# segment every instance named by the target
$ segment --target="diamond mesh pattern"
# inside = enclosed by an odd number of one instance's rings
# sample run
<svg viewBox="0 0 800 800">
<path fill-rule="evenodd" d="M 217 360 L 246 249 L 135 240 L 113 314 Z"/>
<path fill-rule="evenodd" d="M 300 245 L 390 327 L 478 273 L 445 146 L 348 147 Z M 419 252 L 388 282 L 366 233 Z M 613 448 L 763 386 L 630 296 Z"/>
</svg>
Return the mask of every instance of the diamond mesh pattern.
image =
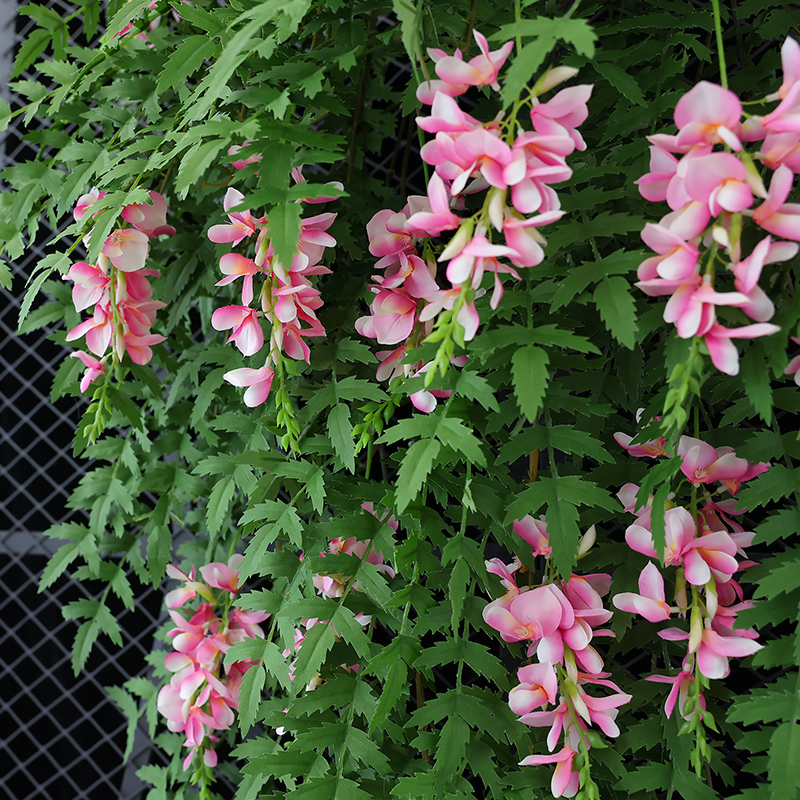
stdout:
<svg viewBox="0 0 800 800">
<path fill-rule="evenodd" d="M 137 734 L 129 766 L 122 764 L 128 722 L 102 689 L 143 673 L 144 655 L 150 650 L 161 604 L 161 594 L 139 586 L 135 612 L 113 609 L 123 629 L 124 646 L 120 649 L 101 637 L 85 670 L 75 679 L 71 667 L 71 643 L 78 625 L 62 618 L 61 607 L 78 598 L 95 596 L 94 589 L 63 578 L 43 594 L 37 594 L 37 583 L 48 558 L 60 544 L 41 535 L 46 528 L 75 516 L 64 505 L 86 465 L 71 458 L 71 437 L 84 403 L 71 398 L 51 403 L 49 393 L 54 373 L 66 353 L 47 339 L 52 327 L 20 337 L 15 332 L 27 274 L 44 254 L 49 231 L 44 230 L 22 260 L 12 265 L 14 280 L 13 294 L 0 293 L 0 574 L 0 618 L 5 622 L 0 629 L 0 731 L 0 761 L 3 765 L 1 796 L 10 800 L 134 800 L 144 796 L 146 788 L 135 775 L 136 768 L 150 760 L 153 750 L 147 735 Z M 7 86 L 14 49 L 34 25 L 29 18 L 16 15 L 17 3 L 0 0 L 0 94 L 15 107 Z M 34 152 L 22 139 L 16 119 L 0 144 L 0 167 L 30 159 Z M 48 6 L 65 15 L 75 10 L 70 4 L 52 0 Z"/>
</svg>

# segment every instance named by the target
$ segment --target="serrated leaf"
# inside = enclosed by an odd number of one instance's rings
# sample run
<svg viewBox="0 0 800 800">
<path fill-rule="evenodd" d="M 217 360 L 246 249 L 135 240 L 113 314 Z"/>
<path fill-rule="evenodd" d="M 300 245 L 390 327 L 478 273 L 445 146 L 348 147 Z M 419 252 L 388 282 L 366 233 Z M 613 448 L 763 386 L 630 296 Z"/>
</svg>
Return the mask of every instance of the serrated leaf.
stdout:
<svg viewBox="0 0 800 800">
<path fill-rule="evenodd" d="M 328 431 L 334 451 L 351 474 L 355 469 L 355 443 L 353 437 L 353 430 L 348 406 L 343 403 L 337 403 L 329 413 L 327 423 Z"/>
<path fill-rule="evenodd" d="M 604 277 L 598 284 L 593 294 L 593 298 L 601 317 L 607 328 L 617 341 L 627 348 L 632 350 L 636 342 L 636 334 L 637 330 L 635 302 L 631 294 L 629 283 L 620 276 Z"/>
<path fill-rule="evenodd" d="M 133 749 L 135 735 L 139 717 L 138 705 L 134 697 L 121 687 L 117 686 L 109 686 L 104 688 L 109 696 L 120 708 L 127 718 L 126 737 L 126 744 L 122 759 L 126 763 Z"/>
<path fill-rule="evenodd" d="M 468 584 L 470 576 L 470 570 L 468 564 L 463 560 L 458 560 L 454 566 L 448 584 L 448 596 L 450 600 L 452 609 L 451 622 L 453 631 L 456 632 L 463 616 L 463 608 L 466 597 Z"/>
<path fill-rule="evenodd" d="M 546 391 L 549 378 L 547 368 L 549 357 L 546 351 L 536 346 L 527 346 L 516 351 L 512 358 L 512 377 L 515 396 L 519 406 L 530 422 L 535 423 Z"/>
<path fill-rule="evenodd" d="M 289 265 L 297 249 L 301 227 L 300 219 L 302 210 L 301 205 L 296 203 L 282 203 L 271 209 L 268 215 L 269 229 L 272 244 L 275 249 L 275 260 L 282 264 Z"/>
<path fill-rule="evenodd" d="M 770 375 L 766 363 L 765 349 L 761 343 L 755 343 L 749 347 L 740 361 L 740 377 L 742 381 L 745 397 L 767 426 L 771 424 L 773 412 L 773 402 L 770 384 Z"/>
<path fill-rule="evenodd" d="M 223 523 L 236 490 L 236 486 L 232 477 L 226 477 L 217 481 L 209 497 L 206 515 L 208 533 L 212 537 L 222 530 Z"/>
<path fill-rule="evenodd" d="M 403 513 L 413 499 L 417 497 L 437 458 L 441 449 L 439 442 L 433 439 L 423 439 L 412 444 L 405 455 L 397 476 L 396 487 L 396 501 L 398 512 Z"/>
<path fill-rule="evenodd" d="M 205 61 L 213 56 L 216 46 L 213 39 L 205 35 L 195 35 L 184 38 L 169 56 L 165 65 L 159 76 L 155 91 L 160 94 L 169 88 L 176 87 L 184 83 Z"/>
<path fill-rule="evenodd" d="M 244 738 L 255 722 L 259 705 L 261 701 L 261 694 L 265 684 L 266 674 L 261 665 L 254 665 L 245 673 L 241 684 L 238 709 L 240 730 Z"/>
<path fill-rule="evenodd" d="M 782 723 L 774 732 L 771 739 L 768 764 L 770 783 L 769 791 L 771 800 L 793 800 L 797 798 L 800 785 L 800 773 L 795 767 L 800 761 L 800 724 L 795 720 Z"/>
<path fill-rule="evenodd" d="M 466 755 L 466 747 L 470 737 L 470 729 L 466 721 L 459 716 L 452 716 L 447 721 L 442 730 L 437 751 L 437 760 L 434 768 L 435 774 L 435 786 L 440 793 L 450 786 Z"/>
<path fill-rule="evenodd" d="M 321 621 L 308 630 L 303 641 L 298 655 L 295 672 L 295 689 L 301 692 L 318 671 L 324 662 L 328 652 L 333 645 L 336 637 L 331 625 Z"/>
<path fill-rule="evenodd" d="M 369 733 L 372 734 L 381 728 L 386 719 L 408 687 L 408 668 L 404 660 L 400 658 L 395 658 L 392 663 L 383 685 L 381 695 L 374 715 L 369 726 Z"/>
<path fill-rule="evenodd" d="M 643 94 L 637 83 L 627 72 L 617 65 L 613 63 L 605 61 L 595 61 L 593 65 L 597 72 L 601 75 L 624 96 L 633 103 L 647 108 L 647 103 Z"/>
<path fill-rule="evenodd" d="M 547 531 L 552 552 L 551 556 L 558 571 L 562 577 L 568 578 L 577 559 L 578 544 L 580 539 L 581 533 L 577 523 L 579 515 L 576 507 L 562 498 L 556 498 L 555 502 L 548 504 L 546 514 Z"/>
</svg>

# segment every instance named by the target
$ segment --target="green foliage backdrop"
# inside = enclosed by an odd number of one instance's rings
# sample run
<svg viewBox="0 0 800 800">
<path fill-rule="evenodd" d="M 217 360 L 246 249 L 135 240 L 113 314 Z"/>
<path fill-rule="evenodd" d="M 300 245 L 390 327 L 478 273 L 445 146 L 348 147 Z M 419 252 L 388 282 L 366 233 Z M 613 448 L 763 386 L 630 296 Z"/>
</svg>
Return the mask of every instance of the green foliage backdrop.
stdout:
<svg viewBox="0 0 800 800">
<path fill-rule="evenodd" d="M 48 531 L 65 542 L 41 576 L 43 589 L 65 573 L 106 585 L 95 600 L 72 603 L 63 613 L 77 622 L 73 667 L 79 672 L 99 635 L 119 643 L 122 633 L 106 602 L 112 594 L 131 608 L 138 584 L 161 584 L 171 563 L 186 571 L 242 552 L 240 608 L 269 614 L 264 636 L 237 643 L 226 659 L 256 659 L 242 683 L 236 726 L 228 732 L 239 798 L 519 798 L 549 796 L 552 768 L 517 764 L 544 749 L 544 731 L 521 724 L 506 702 L 518 667 L 526 663 L 524 646 L 504 643 L 482 616 L 487 599 L 501 593 L 484 560 L 514 554 L 528 568 L 542 567 L 512 530 L 513 521 L 545 513 L 550 543 L 549 575 L 568 577 L 576 566 L 581 535 L 596 525 L 597 543 L 579 563 L 581 574 L 608 572 L 615 593 L 635 591 L 645 558 L 630 552 L 622 533 L 633 520 L 614 495 L 630 481 L 656 496 L 652 536 L 664 542 L 664 503 L 678 482 L 679 458 L 653 463 L 630 457 L 612 437 L 660 415 L 672 446 L 683 433 L 771 467 L 737 494 L 741 525 L 756 532 L 744 592 L 757 601 L 739 617 L 759 629 L 764 646 L 751 662 L 775 678 L 753 692 L 744 671 L 704 689 L 709 710 L 707 740 L 661 712 L 666 689 L 614 666 L 646 651 L 642 672 L 677 670 L 682 647 L 657 638 L 654 626 L 617 610 L 601 650 L 617 684 L 634 698 L 618 716 L 619 738 L 595 741 L 581 775 L 582 797 L 797 798 L 800 784 L 800 604 L 798 388 L 785 373 L 798 329 L 797 258 L 772 266 L 764 286 L 776 307 L 774 336 L 740 341 L 741 372 L 726 376 L 663 323 L 663 299 L 647 297 L 633 285 L 638 265 L 651 255 L 639 233 L 666 212 L 643 199 L 634 181 L 649 171 L 648 135 L 670 131 L 676 101 L 699 81 L 721 81 L 713 4 L 660 0 L 583 3 L 396 0 L 391 7 L 372 0 L 85 1 L 66 19 L 33 4 L 24 9 L 39 25 L 18 54 L 13 78 L 35 63 L 42 81 L 14 80 L 36 159 L 4 169 L 0 236 L 3 259 L 19 259 L 46 219 L 55 230 L 93 185 L 108 193 L 54 239 L 29 279 L 19 327 L 27 332 L 64 318 L 59 344 L 81 320 L 62 277 L 79 258 L 94 265 L 126 207 L 163 193 L 175 236 L 150 238 L 153 297 L 160 302 L 151 361 L 107 364 L 76 433 L 75 456 L 97 460 L 69 501 L 86 516 Z M 545 259 L 509 282 L 498 309 L 479 296 L 480 330 L 465 342 L 460 326 L 416 343 L 409 365 L 467 354 L 466 366 L 378 382 L 375 344 L 355 331 L 367 310 L 375 263 L 364 228 L 376 212 L 405 205 L 406 176 L 419 165 L 416 88 L 434 69 L 426 47 L 476 54 L 474 30 L 488 37 L 492 48 L 516 42 L 498 93 L 474 88 L 468 113 L 483 121 L 519 109 L 513 103 L 548 68 L 562 65 L 579 69 L 578 82 L 594 86 L 582 134 L 588 147 L 569 156 L 573 176 L 558 187 L 564 216 L 546 230 Z M 269 401 L 250 409 L 223 376 L 250 363 L 211 323 L 214 309 L 236 301 L 238 286 L 216 286 L 225 246 L 208 240 L 209 227 L 227 223 L 221 202 L 230 186 L 245 194 L 244 208 L 267 216 L 275 261 L 291 263 L 301 231 L 301 199 L 328 195 L 330 180 L 343 184 L 339 197 L 317 208 L 336 213 L 318 316 L 328 335 L 310 341 L 311 359 L 279 359 Z M 793 3 L 729 1 L 719 10 L 721 40 L 732 90 L 746 102 L 778 90 L 785 35 L 800 32 L 800 12 Z M 171 675 L 154 652 L 154 683 L 138 680 L 111 692 L 133 720 L 145 713 L 156 743 L 173 757 L 171 766 L 140 769 L 155 798 L 214 795 L 212 769 L 199 763 L 184 771 L 183 735 L 166 730 L 156 711 L 158 689 Z M 370 541 L 395 575 L 360 556 L 326 553 L 332 539 Z M 82 363 L 67 356 L 53 384 L 53 397 L 78 393 Z M 428 414 L 416 412 L 407 395 L 425 389 L 451 393 Z M 346 576 L 341 597 L 318 596 L 313 579 L 320 575 Z M 411 63 L 408 86 L 386 86 L 393 59 Z M 290 676 L 295 629 L 310 618 L 324 621 L 307 629 Z M 370 167 L 397 143 L 388 176 L 374 176 Z M 261 160 L 234 170 L 230 147 Z M 68 34 L 79 23 L 90 45 L 68 45 Z M 718 310 L 729 323 L 747 322 L 739 308 Z M 725 759 L 733 749 L 747 757 L 741 773 Z M 307 183 L 292 184 L 291 171 L 304 166 Z M 191 541 L 173 550 L 178 531 L 191 531 Z M 7 266 L 0 265 L 0 283 L 14 291 Z M 41 291 L 49 301 L 30 309 Z"/>
</svg>

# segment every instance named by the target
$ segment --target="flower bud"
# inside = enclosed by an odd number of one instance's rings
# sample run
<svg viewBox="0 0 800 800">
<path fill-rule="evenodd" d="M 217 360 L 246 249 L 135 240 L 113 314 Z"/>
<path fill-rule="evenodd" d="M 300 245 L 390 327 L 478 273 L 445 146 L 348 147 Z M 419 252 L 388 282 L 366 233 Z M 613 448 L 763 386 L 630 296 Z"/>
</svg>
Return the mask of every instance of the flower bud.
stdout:
<svg viewBox="0 0 800 800">
<path fill-rule="evenodd" d="M 538 80 L 533 93 L 537 95 L 553 88 L 577 75 L 579 71 L 578 69 L 564 66 L 558 66 L 550 69 Z"/>
<path fill-rule="evenodd" d="M 593 524 L 584 534 L 581 539 L 578 552 L 578 557 L 585 555 L 589 551 L 596 541 L 596 529 Z"/>
<path fill-rule="evenodd" d="M 703 630 L 703 623 L 702 616 L 699 606 L 693 606 L 691 613 L 690 635 L 688 647 L 688 653 L 693 653 L 697 651 L 702 640 Z"/>
<path fill-rule="evenodd" d="M 471 240 L 473 231 L 474 224 L 472 220 L 466 220 L 460 227 L 439 257 L 437 261 L 446 261 L 451 259 L 462 251 Z"/>
</svg>

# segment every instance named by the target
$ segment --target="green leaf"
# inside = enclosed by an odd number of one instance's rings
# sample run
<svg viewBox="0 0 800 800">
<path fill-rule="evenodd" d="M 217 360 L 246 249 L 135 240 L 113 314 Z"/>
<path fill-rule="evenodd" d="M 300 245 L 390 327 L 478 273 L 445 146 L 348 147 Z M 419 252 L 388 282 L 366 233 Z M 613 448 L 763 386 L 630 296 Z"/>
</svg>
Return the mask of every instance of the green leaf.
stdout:
<svg viewBox="0 0 800 800">
<path fill-rule="evenodd" d="M 632 349 L 636 343 L 636 334 L 637 328 L 635 302 L 631 294 L 628 281 L 620 276 L 604 277 L 598 284 L 594 292 L 593 298 L 602 319 L 610 333 L 626 348 Z"/>
<path fill-rule="evenodd" d="M 348 406 L 343 403 L 337 403 L 330 412 L 328 416 L 327 426 L 332 445 L 337 455 L 348 470 L 353 473 L 355 469 L 355 443 L 353 437 L 353 430 Z"/>
<path fill-rule="evenodd" d="M 126 739 L 125 749 L 121 760 L 126 763 L 130 756 L 133 748 L 137 725 L 140 716 L 137 702 L 134 697 L 121 687 L 117 686 L 104 687 L 109 696 L 120 708 L 127 718 Z"/>
<path fill-rule="evenodd" d="M 30 282 L 19 311 L 18 320 L 18 332 L 26 318 L 33 302 L 42 286 L 55 270 L 64 275 L 68 270 L 70 265 L 69 257 L 62 253 L 47 255 L 38 262 L 34 270 L 37 274 Z"/>
<path fill-rule="evenodd" d="M 463 454 L 469 462 L 484 467 L 486 466 L 486 458 L 480 447 L 480 442 L 469 429 L 456 419 L 447 417 L 441 417 L 434 433 L 442 443 Z"/>
<path fill-rule="evenodd" d="M 465 720 L 459 716 L 451 716 L 443 727 L 439 742 L 435 767 L 435 785 L 439 793 L 443 792 L 450 786 L 466 755 L 466 747 L 470 737 L 470 731 L 469 726 Z"/>
<path fill-rule="evenodd" d="M 767 359 L 764 346 L 760 343 L 753 343 L 747 350 L 740 361 L 740 377 L 743 383 L 745 397 L 767 426 L 771 425 L 773 403 L 769 370 L 766 363 Z"/>
<path fill-rule="evenodd" d="M 5 132 L 12 117 L 12 110 L 9 104 L 4 100 L 0 99 L 0 132 Z"/>
<path fill-rule="evenodd" d="M 397 476 L 396 489 L 396 504 L 399 513 L 403 513 L 413 499 L 417 497 L 435 462 L 441 449 L 439 442 L 433 439 L 423 439 L 416 442 L 409 448 L 405 455 Z"/>
<path fill-rule="evenodd" d="M 772 735 L 769 754 L 769 761 L 770 795 L 771 800 L 793 800 L 797 798 L 800 785 L 800 773 L 795 767 L 800 761 L 800 724 L 795 720 L 781 724 Z"/>
<path fill-rule="evenodd" d="M 548 54 L 559 40 L 570 43 L 579 55 L 583 55 L 590 59 L 594 57 L 596 35 L 586 20 L 566 16 L 556 19 L 540 18 L 524 20 L 503 26 L 491 37 L 493 41 L 532 36 L 537 38 L 524 46 L 520 52 L 516 53 L 510 67 L 506 70 L 504 83 L 501 95 L 505 107 L 510 105 L 517 97 L 533 75 L 539 68 Z"/>
<path fill-rule="evenodd" d="M 395 707 L 408 688 L 408 667 L 402 658 L 397 657 L 393 660 L 383 685 L 382 692 L 374 715 L 369 726 L 370 735 L 381 728 L 390 713 Z M 385 650 L 392 648 L 397 640 L 396 638 Z"/>
<path fill-rule="evenodd" d="M 516 351 L 512 358 L 512 376 L 515 396 L 520 408 L 527 417 L 530 422 L 535 423 L 546 391 L 549 378 L 547 368 L 549 357 L 546 351 L 536 346 L 527 346 Z"/>
<path fill-rule="evenodd" d="M 48 46 L 52 40 L 52 32 L 41 28 L 37 28 L 28 34 L 17 54 L 14 63 L 14 67 L 9 77 L 13 79 L 21 74 L 38 59 Z"/>
<path fill-rule="evenodd" d="M 241 682 L 239 705 L 239 722 L 241 734 L 244 738 L 255 722 L 261 698 L 261 694 L 265 684 L 266 674 L 264 668 L 260 665 L 255 665 L 246 672 Z"/>
<path fill-rule="evenodd" d="M 485 409 L 498 412 L 500 409 L 492 388 L 488 381 L 483 377 L 477 373 L 465 370 L 461 372 L 456 383 L 455 390 L 456 394 L 460 395 L 477 402 Z"/>
<path fill-rule="evenodd" d="M 562 577 L 568 578 L 577 559 L 578 544 L 580 539 L 581 533 L 577 523 L 579 516 L 577 508 L 562 498 L 556 498 L 555 502 L 548 504 L 546 513 L 547 531 L 552 552 L 552 559 L 557 569 Z"/>
<path fill-rule="evenodd" d="M 200 144 L 194 144 L 182 158 L 175 183 L 175 189 L 180 199 L 185 199 L 190 189 L 197 180 L 206 175 L 210 166 L 223 148 L 227 148 L 230 143 L 230 138 L 216 138 Z"/>
<path fill-rule="evenodd" d="M 296 691 L 304 691 L 306 685 L 316 674 L 324 662 L 328 652 L 333 645 L 336 637 L 334 631 L 329 622 L 319 622 L 308 630 L 300 648 L 297 660 L 294 683 Z"/>
<path fill-rule="evenodd" d="M 290 265 L 294 254 L 297 250 L 301 226 L 300 219 L 302 209 L 300 205 L 295 203 L 283 203 L 274 207 L 268 214 L 269 230 L 275 251 L 275 259 L 282 264 Z"/>
<path fill-rule="evenodd" d="M 635 80 L 626 71 L 613 63 L 605 61 L 595 61 L 593 65 L 597 72 L 601 75 L 624 96 L 634 104 L 646 107 L 648 105 L 642 92 Z"/>
<path fill-rule="evenodd" d="M 330 775 L 322 777 L 309 777 L 298 787 L 285 795 L 286 800 L 372 800 L 372 796 L 363 790 L 352 780 L 334 775 Z"/>
<path fill-rule="evenodd" d="M 111 44 L 114 40 L 130 22 L 137 18 L 140 13 L 149 5 L 150 0 L 129 0 L 118 10 L 110 20 L 106 31 L 104 35 L 104 41 Z"/>
<path fill-rule="evenodd" d="M 165 65 L 159 76 L 158 82 L 156 86 L 156 93 L 160 94 L 168 89 L 182 85 L 203 63 L 207 59 L 212 57 L 216 48 L 214 40 L 206 35 L 195 35 L 184 38 L 169 56 Z"/>
<path fill-rule="evenodd" d="M 209 497 L 206 515 L 208 532 L 210 536 L 214 536 L 222 530 L 224 521 L 236 490 L 236 486 L 232 477 L 226 477 L 217 481 Z"/>
</svg>

